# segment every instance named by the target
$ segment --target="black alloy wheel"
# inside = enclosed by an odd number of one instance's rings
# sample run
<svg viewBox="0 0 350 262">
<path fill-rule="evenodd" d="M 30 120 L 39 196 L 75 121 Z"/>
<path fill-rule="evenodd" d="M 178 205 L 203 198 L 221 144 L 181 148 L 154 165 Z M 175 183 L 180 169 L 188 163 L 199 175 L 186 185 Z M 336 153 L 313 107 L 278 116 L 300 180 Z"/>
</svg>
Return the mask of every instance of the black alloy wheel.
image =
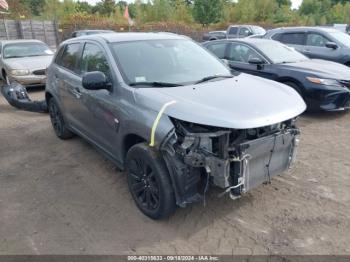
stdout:
<svg viewBox="0 0 350 262">
<path fill-rule="evenodd" d="M 150 166 L 150 165 L 145 162 L 142 158 L 135 158 L 131 160 L 129 168 L 130 176 L 130 181 L 132 193 L 136 198 L 139 203 L 144 207 L 151 211 L 157 209 L 159 206 L 159 186 L 155 178 L 154 172 Z"/>
<path fill-rule="evenodd" d="M 134 200 L 139 209 L 147 216 L 153 219 L 161 219 L 169 216 L 176 210 L 176 203 L 174 191 L 168 170 L 162 158 L 158 152 L 145 143 L 140 143 L 131 147 L 128 152 L 126 158 L 126 167 L 129 189 Z"/>
<path fill-rule="evenodd" d="M 54 130 L 57 136 L 58 137 L 62 139 L 68 139 L 72 137 L 74 135 L 73 134 L 66 126 L 61 113 L 54 99 L 52 97 L 49 101 L 49 108 L 48 106 L 49 111 L 50 119 Z"/>
</svg>

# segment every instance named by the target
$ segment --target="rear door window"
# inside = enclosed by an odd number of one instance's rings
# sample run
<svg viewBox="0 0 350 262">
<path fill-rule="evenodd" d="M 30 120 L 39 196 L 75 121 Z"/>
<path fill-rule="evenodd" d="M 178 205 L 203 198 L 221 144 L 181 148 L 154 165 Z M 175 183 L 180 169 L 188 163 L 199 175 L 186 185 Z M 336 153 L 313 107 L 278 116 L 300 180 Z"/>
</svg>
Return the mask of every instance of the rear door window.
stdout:
<svg viewBox="0 0 350 262">
<path fill-rule="evenodd" d="M 208 51 L 209 50 L 219 58 L 221 59 L 225 59 L 226 55 L 226 50 L 227 44 L 225 43 L 215 43 L 217 44 L 212 44 L 207 47 Z"/>
<path fill-rule="evenodd" d="M 304 33 L 285 33 L 281 36 L 280 40 L 282 43 L 294 45 L 304 45 L 305 35 Z"/>
<path fill-rule="evenodd" d="M 238 32 L 238 27 L 231 27 L 229 30 L 229 34 L 232 35 L 236 35 Z"/>
<path fill-rule="evenodd" d="M 67 44 L 60 59 L 59 58 L 58 64 L 67 69 L 73 72 L 77 72 L 77 63 L 79 59 L 80 55 L 80 43 L 75 43 L 71 44 Z"/>
</svg>

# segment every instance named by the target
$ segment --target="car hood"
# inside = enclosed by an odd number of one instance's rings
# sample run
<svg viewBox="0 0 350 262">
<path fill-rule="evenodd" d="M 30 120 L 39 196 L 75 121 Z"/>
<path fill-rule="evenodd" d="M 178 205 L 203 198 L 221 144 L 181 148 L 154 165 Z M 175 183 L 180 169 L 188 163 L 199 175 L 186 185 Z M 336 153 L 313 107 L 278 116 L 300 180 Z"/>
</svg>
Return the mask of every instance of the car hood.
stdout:
<svg viewBox="0 0 350 262">
<path fill-rule="evenodd" d="M 45 56 L 35 56 L 31 57 L 15 58 L 10 58 L 3 60 L 5 64 L 8 69 L 27 69 L 31 70 L 46 69 L 50 64 L 53 58 L 53 55 L 49 55 Z"/>
<path fill-rule="evenodd" d="M 194 123 L 225 128 L 241 129 L 254 128 L 271 125 L 291 119 L 299 115 L 306 110 L 306 106 L 303 100 L 295 90 L 285 85 L 275 82 L 257 77 L 244 74 L 232 78 L 219 81 L 212 81 L 204 84 L 167 88 L 140 88 L 135 91 L 135 95 L 136 103 L 145 107 L 159 112 L 165 104 L 175 101 L 166 108 L 164 114 L 177 119 Z"/>
<path fill-rule="evenodd" d="M 316 76 L 328 79 L 346 80 L 350 80 L 350 68 L 344 65 L 334 62 L 316 59 L 311 59 L 313 60 L 309 60 L 301 62 L 293 63 L 281 64 L 279 68 L 286 69 L 296 71 L 300 71 L 304 73 L 309 74 L 312 76 Z"/>
</svg>

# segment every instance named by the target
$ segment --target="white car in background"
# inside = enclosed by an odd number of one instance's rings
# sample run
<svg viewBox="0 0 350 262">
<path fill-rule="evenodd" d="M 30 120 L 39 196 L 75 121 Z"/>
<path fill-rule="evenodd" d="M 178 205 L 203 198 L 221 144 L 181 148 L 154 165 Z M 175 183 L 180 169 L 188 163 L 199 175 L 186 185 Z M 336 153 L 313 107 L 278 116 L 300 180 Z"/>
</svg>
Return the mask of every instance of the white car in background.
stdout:
<svg viewBox="0 0 350 262">
<path fill-rule="evenodd" d="M 2 79 L 6 81 L 9 84 L 14 81 L 26 86 L 36 86 L 45 85 L 46 81 L 46 69 L 51 63 L 54 53 L 44 42 L 37 40 L 6 40 L 0 42 L 0 50 L 1 54 L 0 59 L 0 71 Z"/>
</svg>

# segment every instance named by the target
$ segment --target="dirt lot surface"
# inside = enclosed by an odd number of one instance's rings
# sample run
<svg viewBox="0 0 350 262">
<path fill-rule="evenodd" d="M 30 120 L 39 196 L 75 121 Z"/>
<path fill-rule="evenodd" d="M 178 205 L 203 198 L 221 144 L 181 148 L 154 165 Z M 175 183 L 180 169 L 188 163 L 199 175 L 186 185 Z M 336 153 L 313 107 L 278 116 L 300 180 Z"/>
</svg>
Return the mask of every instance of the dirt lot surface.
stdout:
<svg viewBox="0 0 350 262">
<path fill-rule="evenodd" d="M 0 254 L 187 254 L 350 254 L 350 113 L 308 115 L 301 117 L 302 138 L 297 165 L 293 171 L 273 179 L 272 184 L 262 186 L 234 202 L 227 198 L 217 198 L 218 190 L 211 191 L 206 208 L 201 203 L 179 210 L 168 220 L 156 222 L 145 217 L 137 210 L 128 191 L 125 176 L 119 172 L 91 146 L 79 137 L 65 142 L 58 139 L 52 130 L 48 115 L 19 111 L 9 106 L 1 96 L 0 106 Z M 31 92 L 32 98 L 43 98 L 43 91 Z"/>
</svg>

